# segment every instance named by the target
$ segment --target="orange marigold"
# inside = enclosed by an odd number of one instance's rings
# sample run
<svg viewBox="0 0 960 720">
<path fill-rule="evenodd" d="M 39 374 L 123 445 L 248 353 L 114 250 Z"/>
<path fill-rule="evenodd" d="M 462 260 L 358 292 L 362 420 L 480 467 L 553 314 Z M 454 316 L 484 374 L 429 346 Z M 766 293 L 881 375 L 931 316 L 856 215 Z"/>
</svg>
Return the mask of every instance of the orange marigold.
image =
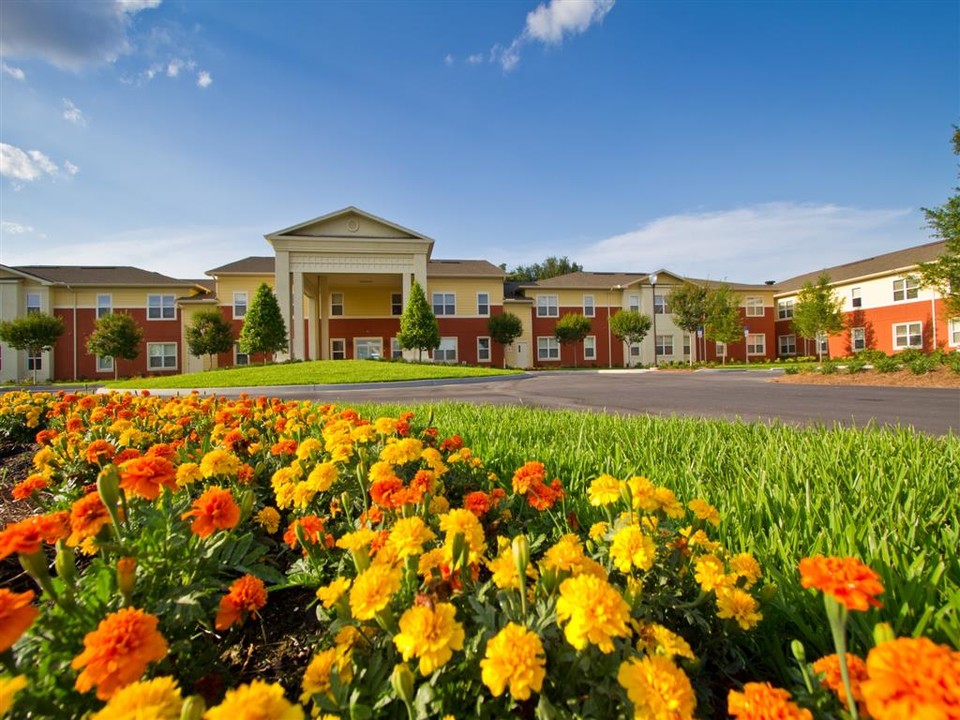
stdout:
<svg viewBox="0 0 960 720">
<path fill-rule="evenodd" d="M 900 638 L 879 644 L 869 652 L 866 662 L 867 679 L 860 684 L 868 712 L 874 720 L 898 720 L 912 718 L 940 718 L 944 720 L 957 720 L 960 716 L 960 652 L 922 637 L 918 638 Z"/>
<path fill-rule="evenodd" d="M 107 440 L 100 439 L 93 441 L 86 447 L 85 458 L 88 463 L 94 465 L 100 465 L 113 459 L 116 453 L 115 447 Z"/>
<path fill-rule="evenodd" d="M 96 536 L 103 526 L 111 522 L 111 518 L 107 508 L 98 493 L 89 493 L 82 498 L 74 502 L 70 511 L 70 525 L 71 533 L 67 540 L 67 544 L 74 546 L 79 544 L 85 539 Z"/>
<path fill-rule="evenodd" d="M 17 593 L 5 588 L 0 588 L 0 653 L 9 649 L 31 625 L 39 614 L 39 610 L 31 604 L 34 597 L 34 592 L 30 590 L 22 593 Z"/>
<path fill-rule="evenodd" d="M 805 708 L 801 708 L 791 701 L 791 696 L 788 691 L 774 687 L 768 683 L 751 682 L 745 685 L 742 692 L 731 690 L 728 696 L 728 709 L 729 715 L 737 720 L 812 720 L 812 713 Z"/>
<path fill-rule="evenodd" d="M 22 481 L 16 484 L 12 489 L 12 495 L 15 500 L 23 500 L 44 489 L 49 485 L 48 481 L 42 476 L 38 474 L 32 474 Z"/>
<path fill-rule="evenodd" d="M 270 453 L 276 456 L 291 455 L 295 454 L 299 443 L 294 439 L 284 439 L 273 444 L 270 449 Z"/>
<path fill-rule="evenodd" d="M 228 593 L 221 600 L 215 621 L 215 627 L 219 630 L 224 630 L 234 623 L 242 624 L 249 615 L 256 615 L 258 610 L 264 607 L 267 601 L 267 594 L 263 581 L 253 575 L 245 575 L 237 580 L 231 585 Z"/>
<path fill-rule="evenodd" d="M 563 498 L 563 489 L 558 479 L 554 479 L 549 485 L 543 484 L 533 484 L 528 488 L 527 497 L 529 505 L 535 509 L 542 511 L 550 508 L 557 502 Z"/>
<path fill-rule="evenodd" d="M 814 588 L 823 592 L 850 610 L 866 611 L 870 605 L 880 608 L 883 604 L 874 597 L 884 592 L 878 574 L 856 558 L 827 557 L 819 555 L 800 560 L 801 585 L 805 588 Z"/>
<path fill-rule="evenodd" d="M 324 526 L 322 519 L 314 515 L 308 515 L 297 519 L 292 522 L 284 534 L 283 539 L 293 550 L 297 547 L 298 541 L 296 530 L 297 526 L 301 527 L 301 532 L 306 539 L 311 543 L 315 545 L 320 544 L 323 538 Z"/>
<path fill-rule="evenodd" d="M 157 629 L 158 619 L 154 616 L 136 608 L 125 608 L 106 617 L 95 630 L 87 634 L 84 639 L 84 651 L 72 661 L 71 666 L 75 669 L 83 668 L 74 685 L 79 692 L 85 693 L 95 686 L 97 698 L 104 700 L 109 699 L 121 688 L 139 679 L 149 663 L 159 660 L 166 656 L 168 650 L 167 643 Z"/>
<path fill-rule="evenodd" d="M 155 455 L 147 455 L 122 462 L 119 466 L 121 479 L 120 486 L 129 494 L 149 500 L 154 500 L 159 496 L 161 488 L 165 487 L 172 491 L 176 490 L 176 470 L 172 463 L 167 458 Z"/>
<path fill-rule="evenodd" d="M 193 533 L 202 538 L 206 538 L 216 530 L 227 530 L 236 526 L 240 519 L 240 508 L 236 503 L 230 490 L 217 486 L 212 486 L 193 502 L 191 510 L 182 514 L 181 519 L 194 518 L 190 528 Z"/>
<path fill-rule="evenodd" d="M 848 701 L 842 678 L 840 662 L 837 653 L 820 658 L 813 665 L 814 671 L 823 675 L 822 683 L 836 694 L 842 704 L 847 705 Z M 860 709 L 861 714 L 864 714 L 863 694 L 860 683 L 867 679 L 867 670 L 864 660 L 858 656 L 847 652 L 845 655 L 853 697 Z"/>
<path fill-rule="evenodd" d="M 34 554 L 40 550 L 44 542 L 51 544 L 66 537 L 69 532 L 68 514 L 65 510 L 45 515 L 32 516 L 18 522 L 8 524 L 4 530 L 0 532 L 0 560 L 15 553 L 26 555 Z"/>
<path fill-rule="evenodd" d="M 538 461 L 528 461 L 514 473 L 512 480 L 513 491 L 518 494 L 526 494 L 531 485 L 542 485 L 546 477 L 546 470 L 544 464 Z"/>
<path fill-rule="evenodd" d="M 481 519 L 491 508 L 491 498 L 484 491 L 475 491 L 465 495 L 463 501 L 464 507 Z"/>
<path fill-rule="evenodd" d="M 371 484 L 370 491 L 371 498 L 375 504 L 383 508 L 391 508 L 398 507 L 396 496 L 403 488 L 403 482 L 397 476 L 390 476 L 375 481 Z"/>
</svg>

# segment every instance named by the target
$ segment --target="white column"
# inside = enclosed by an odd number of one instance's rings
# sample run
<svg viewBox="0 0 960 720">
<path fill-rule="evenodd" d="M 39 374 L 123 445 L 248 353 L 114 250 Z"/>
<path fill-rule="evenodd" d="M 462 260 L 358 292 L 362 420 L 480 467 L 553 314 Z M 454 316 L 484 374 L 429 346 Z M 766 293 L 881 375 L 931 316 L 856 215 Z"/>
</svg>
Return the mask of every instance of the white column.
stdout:
<svg viewBox="0 0 960 720">
<path fill-rule="evenodd" d="M 405 310 L 410 294 L 411 284 L 411 273 L 405 270 L 401 275 L 402 277 L 402 306 Z"/>
<path fill-rule="evenodd" d="M 307 294 L 307 332 L 309 344 L 309 351 L 304 358 L 306 360 L 314 360 L 319 359 L 318 344 L 317 300 L 316 283 L 311 283 L 313 290 L 312 294 Z"/>
<path fill-rule="evenodd" d="M 318 297 L 317 301 L 319 310 L 320 322 L 320 332 L 318 339 L 320 346 L 319 358 L 325 360 L 330 360 L 330 339 L 329 320 L 326 302 L 329 292 L 328 276 L 320 275 L 318 285 Z"/>
<path fill-rule="evenodd" d="M 275 263 L 275 291 L 283 318 L 288 332 L 288 338 L 292 336 L 293 328 L 291 313 L 290 286 L 290 265 L 289 252 L 277 249 Z M 282 360 L 289 358 L 289 352 L 278 353 L 278 357 Z"/>
<path fill-rule="evenodd" d="M 304 289 L 303 274 L 300 270 L 293 272 L 292 303 L 293 330 L 291 334 L 292 348 L 292 359 L 299 360 L 305 359 L 304 320 Z"/>
</svg>

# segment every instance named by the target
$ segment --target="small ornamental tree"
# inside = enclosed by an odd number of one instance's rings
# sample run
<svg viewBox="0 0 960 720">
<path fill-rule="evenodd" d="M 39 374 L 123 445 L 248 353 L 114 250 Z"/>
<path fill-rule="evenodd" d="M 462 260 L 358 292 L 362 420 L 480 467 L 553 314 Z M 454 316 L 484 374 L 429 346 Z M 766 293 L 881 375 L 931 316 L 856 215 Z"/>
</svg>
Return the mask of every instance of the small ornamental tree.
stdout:
<svg viewBox="0 0 960 720">
<path fill-rule="evenodd" d="M 675 324 L 696 339 L 698 330 L 705 326 L 707 314 L 707 301 L 709 292 L 707 287 L 685 282 L 680 286 L 674 289 L 670 296 L 670 307 L 673 314 Z M 697 347 L 696 342 L 690 360 L 691 366 L 697 354 Z"/>
<path fill-rule="evenodd" d="M 505 349 L 513 344 L 515 340 L 521 336 L 523 331 L 522 321 L 517 315 L 507 312 L 493 315 L 488 319 L 488 331 L 493 341 L 503 345 Z M 504 352 L 504 367 L 506 367 L 506 349 Z"/>
<path fill-rule="evenodd" d="M 133 317 L 125 313 L 110 313 L 103 316 L 96 321 L 94 330 L 88 337 L 86 343 L 87 352 L 93 355 L 113 358 L 115 380 L 119 375 L 117 359 L 133 360 L 139 355 L 144 333 Z"/>
<path fill-rule="evenodd" d="M 945 241 L 944 251 L 936 260 L 920 265 L 920 281 L 926 286 L 936 288 L 943 298 L 943 305 L 948 317 L 960 316 L 960 188 L 954 188 L 955 192 L 943 205 L 933 208 L 923 208 L 928 227 L 933 231 L 933 236 Z M 954 153 L 960 156 L 960 128 L 955 127 L 952 139 Z"/>
<path fill-rule="evenodd" d="M 276 352 L 288 349 L 287 329 L 275 294 L 267 283 L 261 283 L 256 292 L 246 312 L 238 343 L 240 351 L 246 354 L 264 353 L 264 365 L 268 355 L 271 359 Z"/>
<path fill-rule="evenodd" d="M 214 355 L 231 351 L 235 340 L 230 322 L 217 309 L 208 309 L 199 311 L 195 314 L 191 323 L 184 331 L 190 354 L 195 356 L 208 355 L 208 369 L 212 367 Z"/>
<path fill-rule="evenodd" d="M 422 351 L 427 350 L 434 350 L 439 347 L 441 339 L 438 321 L 426 299 L 425 292 L 415 278 L 411 284 L 410 297 L 400 319 L 400 331 L 396 337 L 400 348 L 409 350 L 416 349 L 418 353 L 418 360 L 422 360 Z"/>
<path fill-rule="evenodd" d="M 802 337 L 815 340 L 817 344 L 818 362 L 822 363 L 822 354 L 821 339 L 840 332 L 845 326 L 842 301 L 830 286 L 830 277 L 826 274 L 821 274 L 816 284 L 807 281 L 800 290 L 794 306 L 793 323 L 796 333 Z"/>
<path fill-rule="evenodd" d="M 554 334 L 560 345 L 581 343 L 591 330 L 592 326 L 590 320 L 581 314 L 577 313 L 569 313 L 562 316 L 555 325 Z M 577 353 L 574 349 L 574 366 L 577 367 Z"/>
<path fill-rule="evenodd" d="M 42 313 L 32 313 L 23 317 L 8 321 L 0 322 L 0 340 L 17 350 L 25 350 L 32 357 L 53 348 L 57 340 L 64 332 L 63 322 L 60 318 Z M 37 366 L 34 362 L 33 369 L 33 382 L 37 383 Z"/>
<path fill-rule="evenodd" d="M 623 343 L 629 345 L 641 343 L 651 328 L 652 322 L 651 317 L 634 310 L 619 310 L 610 319 L 610 332 Z"/>
<path fill-rule="evenodd" d="M 705 335 L 707 339 L 728 344 L 744 340 L 742 322 L 739 309 L 740 297 L 726 284 L 722 284 L 718 287 L 710 290 L 707 296 L 707 312 L 705 324 Z M 727 355 L 725 354 L 722 361 L 725 365 Z"/>
</svg>

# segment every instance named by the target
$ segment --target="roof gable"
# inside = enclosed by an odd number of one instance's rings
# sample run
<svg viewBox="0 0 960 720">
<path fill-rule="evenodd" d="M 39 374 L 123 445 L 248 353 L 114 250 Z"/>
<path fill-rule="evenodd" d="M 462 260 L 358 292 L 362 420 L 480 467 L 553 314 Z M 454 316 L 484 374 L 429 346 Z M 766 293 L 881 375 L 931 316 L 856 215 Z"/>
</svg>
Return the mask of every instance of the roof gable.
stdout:
<svg viewBox="0 0 960 720">
<path fill-rule="evenodd" d="M 348 207 L 266 235 L 268 241 L 279 238 L 356 238 L 412 240 L 427 240 L 432 244 L 433 240 L 421 234 L 352 206 Z"/>
</svg>

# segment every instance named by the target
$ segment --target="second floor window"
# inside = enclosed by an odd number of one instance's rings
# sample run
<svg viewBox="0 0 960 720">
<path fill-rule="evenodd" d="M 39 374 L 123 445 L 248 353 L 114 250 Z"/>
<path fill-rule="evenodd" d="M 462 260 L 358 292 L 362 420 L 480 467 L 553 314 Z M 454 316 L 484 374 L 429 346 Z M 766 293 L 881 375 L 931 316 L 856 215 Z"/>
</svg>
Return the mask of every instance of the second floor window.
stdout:
<svg viewBox="0 0 960 720">
<path fill-rule="evenodd" d="M 483 292 L 477 294 L 477 314 L 483 316 L 488 316 L 490 313 L 490 304 L 489 293 Z"/>
<path fill-rule="evenodd" d="M 586 317 L 595 317 L 595 304 L 593 295 L 583 295 L 583 315 Z"/>
<path fill-rule="evenodd" d="M 851 307 L 856 308 L 861 308 L 862 306 L 861 287 L 856 287 L 851 289 Z"/>
<path fill-rule="evenodd" d="M 913 299 L 918 299 L 919 283 L 916 278 L 905 278 L 893 281 L 893 299 L 895 302 Z"/>
<path fill-rule="evenodd" d="M 456 298 L 455 293 L 432 293 L 432 299 L 433 311 L 435 316 L 451 316 L 456 314 Z"/>
<path fill-rule="evenodd" d="M 41 301 L 39 293 L 26 293 L 26 315 L 41 313 Z"/>
<path fill-rule="evenodd" d="M 654 294 L 654 314 L 670 314 L 669 300 L 669 296 L 658 294 Z"/>
<path fill-rule="evenodd" d="M 789 319 L 793 318 L 794 310 L 794 299 L 787 299 L 777 301 L 777 316 L 779 320 Z"/>
<path fill-rule="evenodd" d="M 176 315 L 175 299 L 175 295 L 161 295 L 148 295 L 147 312 L 147 317 L 151 320 L 157 320 L 174 319 Z"/>
<path fill-rule="evenodd" d="M 764 302 L 762 297 L 756 296 L 747 296 L 745 299 L 745 304 L 746 310 L 745 315 L 748 317 L 762 317 L 764 314 Z"/>
<path fill-rule="evenodd" d="M 233 292 L 233 318 L 242 318 L 246 315 L 247 309 L 247 292 L 244 291 L 240 292 Z"/>
<path fill-rule="evenodd" d="M 559 317 L 558 295 L 539 295 L 536 297 L 537 307 L 537 317 Z"/>
<path fill-rule="evenodd" d="M 337 293 L 331 293 L 331 316 L 342 316 L 344 313 L 344 297 L 343 293 L 335 292 Z"/>
<path fill-rule="evenodd" d="M 403 312 L 403 297 L 402 293 L 391 293 L 391 315 L 396 316 L 400 316 Z"/>
<path fill-rule="evenodd" d="M 109 294 L 97 294 L 97 300 L 96 315 L 97 319 L 103 317 L 112 313 L 112 296 Z M 108 369 L 112 370 L 112 367 Z"/>
</svg>

